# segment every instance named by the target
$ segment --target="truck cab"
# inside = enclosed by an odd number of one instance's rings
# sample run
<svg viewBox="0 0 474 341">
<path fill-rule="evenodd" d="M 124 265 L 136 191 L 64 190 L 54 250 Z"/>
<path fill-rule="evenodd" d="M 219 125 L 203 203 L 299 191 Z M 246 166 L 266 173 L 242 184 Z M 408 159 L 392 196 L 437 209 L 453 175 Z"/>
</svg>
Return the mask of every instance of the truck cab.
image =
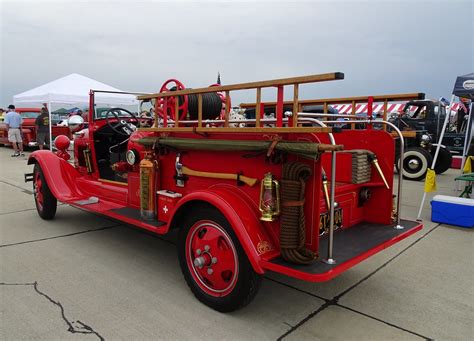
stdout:
<svg viewBox="0 0 474 341">
<path fill-rule="evenodd" d="M 458 120 L 457 117 L 450 117 L 447 129 L 443 138 L 443 141 L 438 141 L 440 136 L 446 114 L 446 104 L 439 101 L 431 100 L 408 101 L 404 109 L 404 114 L 400 119 L 401 123 L 406 127 L 415 130 L 423 130 L 428 132 L 431 136 L 434 143 L 441 143 L 445 146 L 452 152 L 457 154 L 462 153 L 467 125 L 465 120 Z"/>
</svg>

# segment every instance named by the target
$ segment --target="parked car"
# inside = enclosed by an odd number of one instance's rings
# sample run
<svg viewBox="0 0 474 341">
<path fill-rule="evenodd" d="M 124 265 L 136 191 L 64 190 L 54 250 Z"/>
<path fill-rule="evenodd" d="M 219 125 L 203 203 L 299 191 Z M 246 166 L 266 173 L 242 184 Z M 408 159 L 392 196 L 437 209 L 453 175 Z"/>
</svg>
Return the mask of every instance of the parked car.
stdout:
<svg viewBox="0 0 474 341">
<path fill-rule="evenodd" d="M 23 143 L 25 147 L 37 147 L 36 136 L 36 132 L 35 119 L 39 116 L 40 112 L 40 108 L 17 108 L 15 109 L 23 118 L 23 122 L 21 127 L 21 131 L 23 139 Z M 53 140 L 56 136 L 65 135 L 71 137 L 68 127 L 62 127 L 57 125 L 53 116 L 52 136 Z M 8 132 L 6 128 L 6 124 L 2 121 L 0 124 L 0 145 L 8 145 L 12 144 L 8 141 Z"/>
<path fill-rule="evenodd" d="M 438 101 L 428 100 L 414 100 L 406 103 L 402 113 L 389 120 L 400 128 L 404 136 L 407 147 L 405 154 L 405 159 L 403 169 L 403 174 L 405 178 L 413 180 L 420 180 L 425 177 L 427 169 L 431 166 L 441 132 L 446 115 L 446 108 L 444 103 Z M 452 153 L 461 153 L 464 145 L 466 127 L 457 124 L 457 122 L 451 122 L 448 127 L 444 136 L 439 152 L 435 168 L 436 174 L 441 174 L 451 167 L 452 160 Z"/>
<path fill-rule="evenodd" d="M 40 108 L 17 108 L 14 110 L 22 116 L 23 120 L 21 131 L 23 138 L 23 142 L 25 146 L 32 146 L 34 142 L 36 145 L 36 136 L 35 119 L 39 116 L 40 112 Z M 6 125 L 3 120 L 0 124 L 0 144 L 5 145 L 11 144 L 8 140 L 8 132 L 6 128 Z"/>
</svg>

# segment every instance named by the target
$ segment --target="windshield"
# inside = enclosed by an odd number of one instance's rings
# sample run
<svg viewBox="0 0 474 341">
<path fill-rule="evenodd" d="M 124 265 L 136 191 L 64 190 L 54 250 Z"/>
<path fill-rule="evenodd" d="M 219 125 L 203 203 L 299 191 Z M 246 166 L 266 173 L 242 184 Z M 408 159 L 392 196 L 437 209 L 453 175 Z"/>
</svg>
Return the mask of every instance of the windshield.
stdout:
<svg viewBox="0 0 474 341">
<path fill-rule="evenodd" d="M 21 112 L 21 116 L 24 118 L 35 118 L 39 116 L 39 112 Z"/>
</svg>

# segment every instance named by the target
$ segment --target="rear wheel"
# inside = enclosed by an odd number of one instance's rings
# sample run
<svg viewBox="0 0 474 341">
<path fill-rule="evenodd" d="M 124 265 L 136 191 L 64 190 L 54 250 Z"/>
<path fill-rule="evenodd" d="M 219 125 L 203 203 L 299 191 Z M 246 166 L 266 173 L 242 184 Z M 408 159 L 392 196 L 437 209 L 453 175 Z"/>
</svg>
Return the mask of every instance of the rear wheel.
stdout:
<svg viewBox="0 0 474 341">
<path fill-rule="evenodd" d="M 51 192 L 45 179 L 41 168 L 39 164 L 35 164 L 34 168 L 33 183 L 33 189 L 35 201 L 36 206 L 38 213 L 42 219 L 49 220 L 53 219 L 55 215 L 57 207 L 57 200 Z"/>
<path fill-rule="evenodd" d="M 412 180 L 417 181 L 424 179 L 426 175 L 428 169 L 431 165 L 433 160 L 432 157 L 428 151 L 420 147 L 413 147 L 404 152 L 404 160 L 402 170 L 403 175 L 404 179 Z M 397 169 L 400 169 L 400 160 L 398 157 L 397 164 Z"/>
<path fill-rule="evenodd" d="M 180 266 L 186 281 L 194 295 L 203 303 L 220 312 L 229 312 L 240 308 L 250 303 L 258 291 L 261 281 L 261 276 L 255 273 L 245 253 L 229 223 L 217 209 L 209 207 L 194 211 L 186 217 L 181 227 L 178 247 Z"/>
<path fill-rule="evenodd" d="M 435 167 L 435 170 L 436 174 L 441 174 L 448 170 L 451 166 L 452 160 L 452 156 L 450 152 L 447 148 L 443 147 L 440 147 L 439 153 L 437 159 Z M 436 146 L 433 146 L 431 150 L 431 155 L 433 159 L 436 151 Z"/>
</svg>

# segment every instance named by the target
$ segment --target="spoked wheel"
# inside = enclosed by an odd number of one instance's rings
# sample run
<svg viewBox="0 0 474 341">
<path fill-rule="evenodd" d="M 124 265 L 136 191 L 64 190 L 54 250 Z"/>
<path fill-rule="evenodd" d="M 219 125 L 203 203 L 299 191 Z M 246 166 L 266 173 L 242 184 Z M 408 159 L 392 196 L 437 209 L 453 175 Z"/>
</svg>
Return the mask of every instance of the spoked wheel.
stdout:
<svg viewBox="0 0 474 341">
<path fill-rule="evenodd" d="M 407 150 L 404 155 L 404 161 L 402 169 L 403 175 L 405 179 L 417 181 L 424 179 L 426 175 L 428 169 L 431 165 L 433 160 L 432 157 L 428 151 L 420 147 L 414 147 Z M 397 168 L 400 173 L 399 159 L 398 157 L 397 164 Z"/>
<path fill-rule="evenodd" d="M 214 309 L 223 312 L 233 311 L 247 305 L 255 296 L 261 283 L 261 277 L 255 273 L 230 225 L 220 212 L 213 208 L 206 207 L 189 215 L 181 228 L 179 242 L 179 256 L 181 268 L 184 276 L 193 293 L 200 301 Z"/>
<path fill-rule="evenodd" d="M 38 213 L 42 219 L 49 220 L 53 219 L 55 215 L 57 207 L 57 200 L 51 192 L 45 180 L 44 175 L 39 165 L 35 164 L 34 168 L 33 183 L 33 189 L 35 201 L 36 206 Z"/>
<path fill-rule="evenodd" d="M 176 100 L 179 100 L 178 109 L 180 116 L 180 120 L 185 119 L 187 114 L 188 108 L 188 95 L 172 97 L 161 98 L 159 104 L 162 111 L 158 111 L 159 116 L 164 116 L 164 104 L 167 100 L 167 108 L 166 112 L 169 117 L 174 120 L 176 116 L 175 113 Z M 185 89 L 185 86 L 179 81 L 175 79 L 168 79 L 162 86 L 159 93 L 174 91 L 180 91 Z"/>
</svg>

